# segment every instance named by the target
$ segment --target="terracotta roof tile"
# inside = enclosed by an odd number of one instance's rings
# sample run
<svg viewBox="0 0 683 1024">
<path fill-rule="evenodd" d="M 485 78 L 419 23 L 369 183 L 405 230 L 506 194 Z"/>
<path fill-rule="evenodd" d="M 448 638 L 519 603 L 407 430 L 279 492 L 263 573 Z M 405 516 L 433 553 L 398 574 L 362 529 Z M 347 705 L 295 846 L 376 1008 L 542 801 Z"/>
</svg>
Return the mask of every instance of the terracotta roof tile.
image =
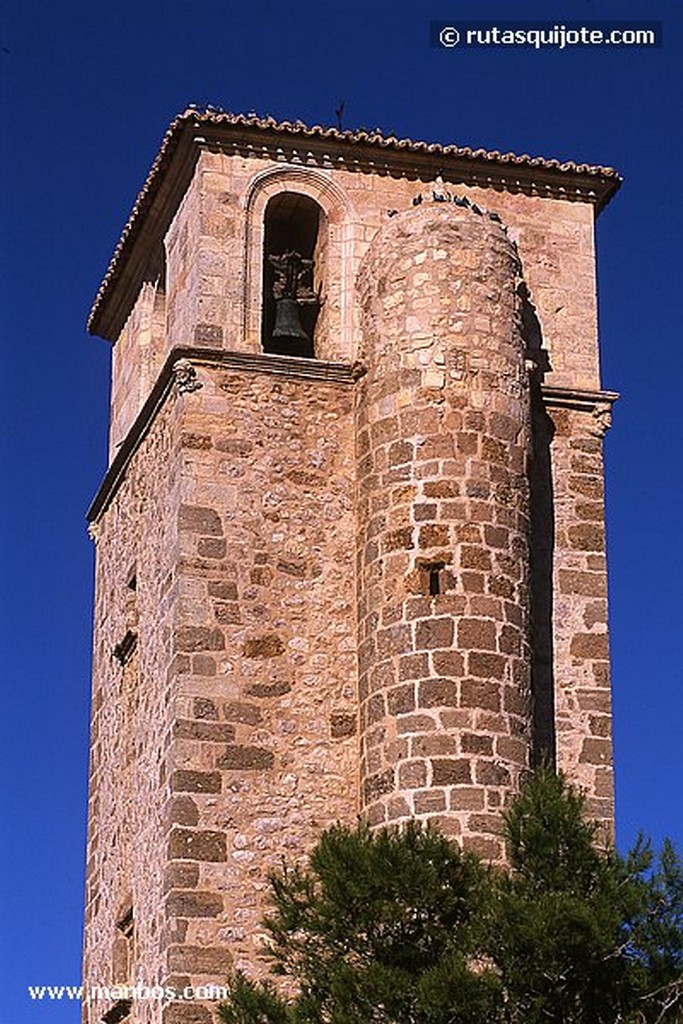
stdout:
<svg viewBox="0 0 683 1024">
<path fill-rule="evenodd" d="M 503 154 L 496 150 L 474 149 L 453 144 L 429 143 L 408 138 L 400 139 L 393 135 L 385 136 L 380 131 L 345 130 L 317 125 L 309 126 L 301 121 L 278 121 L 271 117 L 260 117 L 255 114 L 244 115 L 215 110 L 189 108 L 173 120 L 165 139 L 171 134 L 178 123 L 191 120 L 219 125 L 240 125 L 250 128 L 269 129 L 279 133 L 299 135 L 310 138 L 331 139 L 348 143 L 364 143 L 390 149 L 438 155 L 464 157 L 474 160 L 558 170 L 571 173 L 618 178 L 618 173 L 614 168 L 539 157 L 532 157 L 526 154 L 519 155 L 509 152 Z"/>
</svg>

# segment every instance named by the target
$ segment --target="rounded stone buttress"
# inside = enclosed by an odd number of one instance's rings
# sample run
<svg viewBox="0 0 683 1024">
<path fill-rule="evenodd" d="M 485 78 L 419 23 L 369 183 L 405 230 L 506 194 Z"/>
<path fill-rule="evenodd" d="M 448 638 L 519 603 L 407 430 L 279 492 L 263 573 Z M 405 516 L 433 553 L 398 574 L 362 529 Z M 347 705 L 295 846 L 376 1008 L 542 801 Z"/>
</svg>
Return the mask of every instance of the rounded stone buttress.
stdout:
<svg viewBox="0 0 683 1024">
<path fill-rule="evenodd" d="M 500 810 L 517 787 L 519 775 L 529 764 L 531 734 L 529 623 L 529 504 L 530 398 L 517 294 L 520 268 L 517 254 L 503 227 L 484 214 L 450 204 L 429 203 L 396 216 L 374 237 L 361 268 L 358 285 L 362 308 L 362 361 L 367 370 L 357 390 L 359 654 L 361 729 L 361 808 L 372 825 L 412 818 L 433 819 L 444 831 L 461 837 L 464 845 L 496 860 L 503 856 Z"/>
</svg>

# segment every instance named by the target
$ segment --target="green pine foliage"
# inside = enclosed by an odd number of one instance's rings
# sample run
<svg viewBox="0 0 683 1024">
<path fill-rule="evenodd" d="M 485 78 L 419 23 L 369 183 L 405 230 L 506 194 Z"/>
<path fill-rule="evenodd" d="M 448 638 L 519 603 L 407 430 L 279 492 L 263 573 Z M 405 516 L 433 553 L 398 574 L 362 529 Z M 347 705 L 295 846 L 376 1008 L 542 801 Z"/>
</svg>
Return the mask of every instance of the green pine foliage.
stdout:
<svg viewBox="0 0 683 1024">
<path fill-rule="evenodd" d="M 641 839 L 626 858 L 599 846 L 595 826 L 586 820 L 584 799 L 560 776 L 544 768 L 531 777 L 505 816 L 509 869 L 488 866 L 430 828 L 411 823 L 401 830 L 335 827 L 324 833 L 305 866 L 286 867 L 271 879 L 272 911 L 266 920 L 274 975 L 285 980 L 257 984 L 238 973 L 230 982 L 230 997 L 219 1009 L 223 1024 L 608 1024 L 681 1024 L 683 1020 L 683 865 L 668 843 L 658 859 Z"/>
</svg>

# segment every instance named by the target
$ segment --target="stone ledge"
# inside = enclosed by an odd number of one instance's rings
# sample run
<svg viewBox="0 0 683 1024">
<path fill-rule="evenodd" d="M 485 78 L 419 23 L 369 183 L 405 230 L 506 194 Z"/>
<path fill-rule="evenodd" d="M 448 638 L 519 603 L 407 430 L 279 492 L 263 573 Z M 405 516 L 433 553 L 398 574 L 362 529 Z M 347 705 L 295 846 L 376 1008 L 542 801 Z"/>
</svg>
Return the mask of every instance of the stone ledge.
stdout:
<svg viewBox="0 0 683 1024">
<path fill-rule="evenodd" d="M 549 407 L 567 408 L 592 413 L 598 403 L 605 403 L 610 406 L 619 399 L 619 394 L 615 392 L 597 389 L 578 389 L 545 385 L 541 385 L 541 391 L 545 404 Z"/>
</svg>

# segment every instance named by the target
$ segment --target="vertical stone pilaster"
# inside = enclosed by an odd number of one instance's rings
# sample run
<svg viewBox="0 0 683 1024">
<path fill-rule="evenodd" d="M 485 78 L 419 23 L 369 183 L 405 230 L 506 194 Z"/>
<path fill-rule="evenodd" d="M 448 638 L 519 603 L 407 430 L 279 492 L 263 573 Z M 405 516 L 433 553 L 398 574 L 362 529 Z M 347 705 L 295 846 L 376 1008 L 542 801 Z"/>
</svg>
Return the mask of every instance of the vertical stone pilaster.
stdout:
<svg viewBox="0 0 683 1024">
<path fill-rule="evenodd" d="M 557 764 L 571 780 L 586 791 L 591 814 L 611 831 L 614 813 L 611 732 L 611 706 L 607 617 L 607 576 L 604 519 L 604 470 L 600 432 L 590 411 L 573 409 L 549 408 L 555 430 L 551 450 L 554 487 L 555 533 L 553 630 L 555 655 L 555 709 Z"/>
</svg>

